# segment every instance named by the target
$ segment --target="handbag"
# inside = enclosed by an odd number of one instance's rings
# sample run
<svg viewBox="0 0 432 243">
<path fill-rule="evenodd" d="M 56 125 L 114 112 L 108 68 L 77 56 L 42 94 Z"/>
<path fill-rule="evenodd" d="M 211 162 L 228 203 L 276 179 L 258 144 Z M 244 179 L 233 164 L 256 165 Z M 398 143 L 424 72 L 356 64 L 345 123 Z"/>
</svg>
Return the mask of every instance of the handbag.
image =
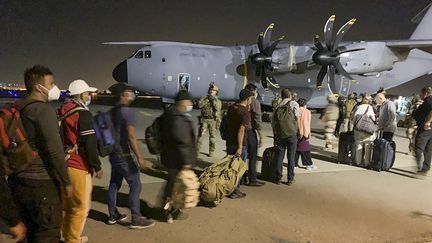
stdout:
<svg viewBox="0 0 432 243">
<path fill-rule="evenodd" d="M 377 125 L 375 123 L 367 114 L 370 107 L 368 106 L 364 114 L 356 116 L 356 121 L 354 126 L 354 130 L 360 131 L 371 135 L 375 133 L 377 129 Z"/>
</svg>

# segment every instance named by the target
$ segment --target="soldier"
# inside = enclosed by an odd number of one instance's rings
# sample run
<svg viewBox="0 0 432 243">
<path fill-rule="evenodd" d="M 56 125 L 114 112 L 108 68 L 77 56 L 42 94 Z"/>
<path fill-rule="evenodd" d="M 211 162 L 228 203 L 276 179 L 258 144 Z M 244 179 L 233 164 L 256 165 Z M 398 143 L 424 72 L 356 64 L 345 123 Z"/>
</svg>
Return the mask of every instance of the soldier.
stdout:
<svg viewBox="0 0 432 243">
<path fill-rule="evenodd" d="M 333 148 L 333 144 L 336 139 L 334 135 L 334 133 L 339 115 L 339 108 L 337 104 L 338 102 L 338 95 L 336 94 L 332 94 L 327 97 L 328 105 L 322 118 L 322 121 L 325 122 L 325 138 L 326 142 L 325 145 L 325 149 L 330 150 Z"/>
<path fill-rule="evenodd" d="M 406 131 L 406 135 L 409 140 L 409 154 L 414 155 L 415 150 L 415 146 L 414 144 L 417 127 L 416 121 L 415 120 L 412 116 L 413 111 L 418 108 L 418 106 L 422 103 L 419 95 L 415 95 L 412 100 L 408 114 L 406 115 L 406 119 L 408 127 Z"/>
<path fill-rule="evenodd" d="M 272 108 L 275 109 L 277 108 L 282 101 L 282 99 L 280 93 L 276 92 L 274 94 L 274 99 L 272 101 Z"/>
<path fill-rule="evenodd" d="M 214 142 L 216 132 L 220 124 L 221 120 L 221 112 L 222 104 L 217 95 L 219 90 L 217 86 L 212 82 L 209 86 L 208 95 L 201 98 L 198 105 L 201 110 L 200 124 L 198 138 L 197 147 L 197 151 L 199 151 L 201 147 L 202 143 L 202 137 L 208 129 L 209 132 L 209 157 L 212 157 L 215 150 L 215 140 Z"/>
<path fill-rule="evenodd" d="M 354 93 L 353 93 L 348 96 L 348 100 L 345 103 L 345 107 L 344 122 L 344 126 L 343 131 L 346 132 L 352 130 L 352 123 L 350 126 L 350 120 L 352 113 L 353 110 L 356 105 L 357 102 Z"/>
</svg>

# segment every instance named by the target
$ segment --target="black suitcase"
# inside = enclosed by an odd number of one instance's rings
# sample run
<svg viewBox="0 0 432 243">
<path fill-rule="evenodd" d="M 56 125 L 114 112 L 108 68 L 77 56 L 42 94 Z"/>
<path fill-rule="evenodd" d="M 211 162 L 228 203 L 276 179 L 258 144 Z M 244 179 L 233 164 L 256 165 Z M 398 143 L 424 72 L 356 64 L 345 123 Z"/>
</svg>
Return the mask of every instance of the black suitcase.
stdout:
<svg viewBox="0 0 432 243">
<path fill-rule="evenodd" d="M 396 145 L 394 141 L 391 141 L 391 142 L 387 140 L 382 138 L 374 139 L 371 166 L 372 169 L 378 171 L 383 171 L 381 170 L 387 171 L 392 168 L 393 165 L 395 161 Z"/>
<path fill-rule="evenodd" d="M 265 149 L 263 156 L 261 170 L 261 179 L 268 181 L 271 181 L 275 179 L 276 169 L 276 162 L 278 154 L 278 148 L 276 146 Z"/>
<path fill-rule="evenodd" d="M 353 130 L 348 132 L 343 132 L 339 134 L 338 155 L 338 163 L 349 164 L 351 165 L 353 163 L 354 155 L 354 134 Z"/>
</svg>

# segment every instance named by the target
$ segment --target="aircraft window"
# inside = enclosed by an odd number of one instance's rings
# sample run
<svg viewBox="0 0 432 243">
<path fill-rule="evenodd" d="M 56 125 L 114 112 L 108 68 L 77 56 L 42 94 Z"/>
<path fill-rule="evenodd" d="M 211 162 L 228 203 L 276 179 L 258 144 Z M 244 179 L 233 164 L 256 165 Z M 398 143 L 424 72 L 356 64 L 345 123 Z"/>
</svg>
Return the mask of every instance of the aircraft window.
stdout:
<svg viewBox="0 0 432 243">
<path fill-rule="evenodd" d="M 145 51 L 145 58 L 151 58 L 151 51 L 147 50 L 149 51 Z"/>
<path fill-rule="evenodd" d="M 190 76 L 189 74 L 181 73 L 183 74 L 179 74 L 179 79 L 178 77 L 179 83 L 179 91 L 182 90 L 184 90 L 189 91 L 190 89 Z"/>
<path fill-rule="evenodd" d="M 136 53 L 134 57 L 137 58 L 143 58 L 143 53 L 144 52 L 140 51 Z"/>
</svg>

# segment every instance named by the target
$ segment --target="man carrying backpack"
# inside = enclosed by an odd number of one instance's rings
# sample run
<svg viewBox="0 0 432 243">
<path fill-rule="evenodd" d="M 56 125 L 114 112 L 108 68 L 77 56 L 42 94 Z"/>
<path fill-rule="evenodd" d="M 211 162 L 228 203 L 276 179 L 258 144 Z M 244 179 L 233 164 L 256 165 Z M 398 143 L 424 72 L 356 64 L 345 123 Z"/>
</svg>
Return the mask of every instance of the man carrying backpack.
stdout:
<svg viewBox="0 0 432 243">
<path fill-rule="evenodd" d="M 278 153 L 276 174 L 275 183 L 280 184 L 283 174 L 283 158 L 287 149 L 288 168 L 287 185 L 291 186 L 294 182 L 294 173 L 295 159 L 298 137 L 298 120 L 296 116 L 295 112 L 293 108 L 290 104 L 292 100 L 292 92 L 288 89 L 283 89 L 281 93 L 282 101 L 281 103 L 274 113 L 273 118 L 273 125 L 272 123 L 275 144 L 278 148 Z"/>
<path fill-rule="evenodd" d="M 197 152 L 199 152 L 202 142 L 202 137 L 207 129 L 209 133 L 209 157 L 212 157 L 215 150 L 215 142 L 214 140 L 218 125 L 221 121 L 221 114 L 222 104 L 217 95 L 219 90 L 217 86 L 213 83 L 211 83 L 208 91 L 208 95 L 201 98 L 198 105 L 201 110 L 200 124 L 198 136 L 197 148 Z"/>
<path fill-rule="evenodd" d="M 126 85 L 120 85 L 113 93 L 117 95 L 119 100 L 118 104 L 111 110 L 113 131 L 116 142 L 115 151 L 109 155 L 109 159 L 112 167 L 111 176 L 108 193 L 108 207 L 109 213 L 108 224 L 112 225 L 120 221 L 126 220 L 127 216 L 119 212 L 116 207 L 117 197 L 117 193 L 121 186 L 124 178 L 127 182 L 130 188 L 129 195 L 129 206 L 132 215 L 132 219 L 129 228 L 134 229 L 143 229 L 151 227 L 155 225 L 154 221 L 143 216 L 140 211 L 140 195 L 141 191 L 140 168 L 145 168 L 145 162 L 141 155 L 137 142 L 135 131 L 135 111 L 128 106 L 135 100 L 135 95 L 134 88 Z"/>
<path fill-rule="evenodd" d="M 20 111 L 21 119 L 30 145 L 36 153 L 34 159 L 28 167 L 19 173 L 11 175 L 8 179 L 14 200 L 20 211 L 20 216 L 27 228 L 27 242 L 56 243 L 60 242 L 60 229 L 62 214 L 61 198 L 60 191 L 64 191 L 67 197 L 71 197 L 73 190 L 70 181 L 65 160 L 65 156 L 59 132 L 57 117 L 53 108 L 48 102 L 57 100 L 60 95 L 60 91 L 55 84 L 55 80 L 52 72 L 46 67 L 37 65 L 26 70 L 24 74 L 25 85 L 28 93 L 28 97 L 18 102 L 17 107 Z"/>
<path fill-rule="evenodd" d="M 162 150 L 161 155 L 161 163 L 168 168 L 168 176 L 167 183 L 164 190 L 163 201 L 165 202 L 169 202 L 172 196 L 173 188 L 175 180 L 180 171 L 184 169 L 191 169 L 193 164 L 196 162 L 196 147 L 194 127 L 190 113 L 193 107 L 192 99 L 188 91 L 182 90 L 177 95 L 175 99 L 175 105 L 171 107 L 161 116 L 160 125 Z M 184 219 L 188 216 L 178 209 L 174 208 L 167 208 L 167 222 L 171 223 L 176 219 Z"/>
<path fill-rule="evenodd" d="M 66 243 L 70 243 L 81 242 L 81 238 L 86 240 L 86 237 L 81 237 L 89 210 L 90 210 L 92 186 L 92 177 L 93 173 L 99 180 L 102 176 L 101 164 L 98 154 L 96 137 L 93 127 L 93 120 L 91 112 L 88 109 L 91 99 L 90 92 L 94 92 L 98 89 L 89 86 L 84 80 L 76 80 L 70 83 L 68 90 L 71 98 L 66 100 L 63 105 L 59 108 L 58 114 L 61 124 L 61 134 L 63 138 L 65 150 L 67 154 L 67 158 L 68 170 L 74 190 L 72 197 L 64 199 L 63 206 L 64 213 L 62 225 L 62 232 Z"/>
</svg>

